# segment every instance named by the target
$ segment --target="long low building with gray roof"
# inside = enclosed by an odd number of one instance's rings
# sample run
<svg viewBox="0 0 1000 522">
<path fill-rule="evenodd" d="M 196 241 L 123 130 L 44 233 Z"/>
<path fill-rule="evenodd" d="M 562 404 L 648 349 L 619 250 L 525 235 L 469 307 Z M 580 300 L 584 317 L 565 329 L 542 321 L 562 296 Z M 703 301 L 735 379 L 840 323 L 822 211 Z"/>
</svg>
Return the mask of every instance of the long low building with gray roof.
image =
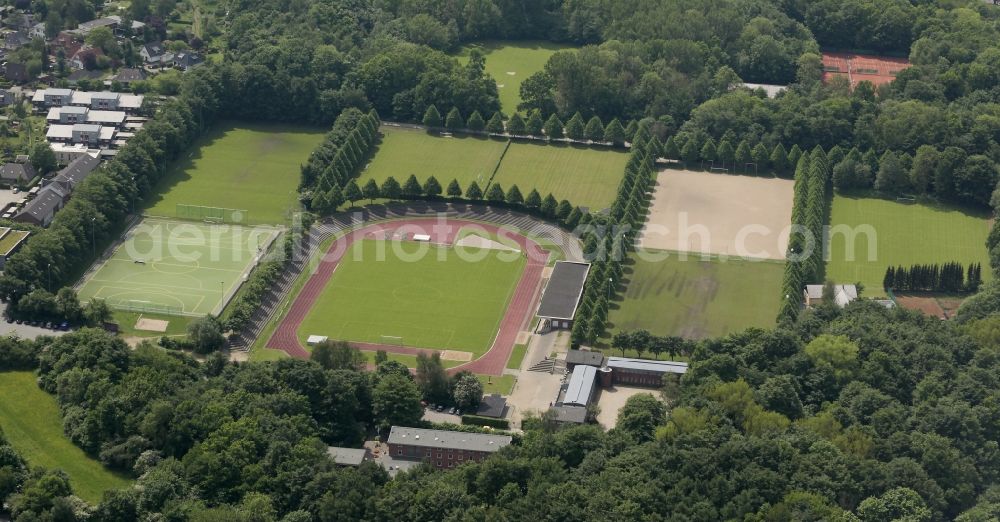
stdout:
<svg viewBox="0 0 1000 522">
<path fill-rule="evenodd" d="M 467 461 L 481 461 L 490 455 L 511 444 L 513 438 L 508 435 L 500 435 L 393 426 L 387 441 L 392 458 L 424 461 L 439 469 L 453 468 Z"/>
<path fill-rule="evenodd" d="M 552 328 L 563 329 L 572 328 L 574 317 L 583 293 L 585 283 L 589 274 L 590 264 L 578 262 L 562 261 L 556 263 L 543 293 L 536 316 L 549 321 Z"/>
</svg>

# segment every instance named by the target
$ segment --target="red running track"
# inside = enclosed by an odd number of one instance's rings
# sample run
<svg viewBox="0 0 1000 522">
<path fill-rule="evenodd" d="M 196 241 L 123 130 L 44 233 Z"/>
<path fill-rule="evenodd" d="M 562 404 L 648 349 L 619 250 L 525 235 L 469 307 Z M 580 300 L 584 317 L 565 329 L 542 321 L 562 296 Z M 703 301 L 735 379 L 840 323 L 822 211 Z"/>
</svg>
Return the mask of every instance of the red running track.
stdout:
<svg viewBox="0 0 1000 522">
<path fill-rule="evenodd" d="M 428 234 L 434 243 L 451 245 L 462 228 L 471 227 L 515 241 L 527 256 L 527 263 L 500 324 L 497 334 L 490 349 L 480 358 L 452 368 L 450 372 L 465 370 L 487 375 L 501 375 L 513 349 L 518 334 L 527 323 L 538 297 L 542 275 L 549 254 L 533 241 L 508 229 L 493 225 L 459 219 L 437 218 L 415 218 L 376 223 L 352 231 L 334 242 L 324 254 L 314 272 L 309 278 L 267 344 L 268 348 L 283 350 L 292 357 L 308 359 L 309 353 L 298 340 L 297 332 L 302 322 L 320 295 L 344 255 L 355 240 L 365 238 L 408 238 L 415 234 Z M 415 355 L 421 352 L 432 353 L 433 351 L 413 347 L 382 345 L 369 343 L 351 343 L 363 350 L 384 350 L 388 352 Z"/>
</svg>

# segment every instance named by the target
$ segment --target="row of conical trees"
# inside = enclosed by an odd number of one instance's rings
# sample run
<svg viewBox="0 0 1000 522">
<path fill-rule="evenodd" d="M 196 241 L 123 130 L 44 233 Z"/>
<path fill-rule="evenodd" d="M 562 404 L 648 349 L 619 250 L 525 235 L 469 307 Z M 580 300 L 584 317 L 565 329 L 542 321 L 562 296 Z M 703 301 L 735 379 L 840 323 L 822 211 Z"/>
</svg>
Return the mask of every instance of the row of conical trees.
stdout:
<svg viewBox="0 0 1000 522">
<path fill-rule="evenodd" d="M 981 264 L 977 263 L 970 264 L 967 270 L 961 263 L 949 262 L 942 265 L 936 264 L 921 264 L 908 267 L 900 266 L 887 268 L 882 285 L 886 290 L 907 291 L 947 292 L 951 293 L 970 292 L 977 291 L 982 282 L 982 271 Z"/>
</svg>

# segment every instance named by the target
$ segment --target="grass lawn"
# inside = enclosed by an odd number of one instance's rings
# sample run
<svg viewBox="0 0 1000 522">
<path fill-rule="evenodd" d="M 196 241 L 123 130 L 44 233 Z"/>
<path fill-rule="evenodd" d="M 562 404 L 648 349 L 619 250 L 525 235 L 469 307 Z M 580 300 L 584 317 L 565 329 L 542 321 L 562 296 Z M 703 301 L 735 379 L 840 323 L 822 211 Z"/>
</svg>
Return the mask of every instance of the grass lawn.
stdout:
<svg viewBox="0 0 1000 522">
<path fill-rule="evenodd" d="M 512 369 L 519 369 L 526 354 L 527 349 L 527 345 L 521 344 L 515 345 L 505 368 Z"/>
<path fill-rule="evenodd" d="M 400 362 L 410 368 L 415 368 L 417 357 L 412 355 L 391 353 L 386 353 L 389 360 Z M 369 364 L 376 365 L 375 361 L 377 352 L 371 351 L 362 351 Z M 462 361 L 441 360 L 443 368 L 450 368 L 465 363 Z"/>
<path fill-rule="evenodd" d="M 379 343 L 387 336 L 401 337 L 402 344 L 417 347 L 471 352 L 474 358 L 485 352 L 492 343 L 510 297 L 522 272 L 525 260 L 519 253 L 464 248 L 459 251 L 422 244 L 360 240 L 352 245 L 300 327 L 298 334 L 303 341 L 309 335 L 324 335 L 337 340 Z"/>
<path fill-rule="evenodd" d="M 382 126 L 381 131 L 383 136 L 373 159 L 361 175 L 358 184 L 363 187 L 368 179 L 374 179 L 380 184 L 391 175 L 402 185 L 411 174 L 415 175 L 421 184 L 431 175 L 435 176 L 445 189 L 452 179 L 457 179 L 464 191 L 472 181 L 476 181 L 484 190 L 505 147 L 505 141 L 501 140 L 466 136 L 444 137 L 431 135 L 422 130 L 404 129 Z"/>
<path fill-rule="evenodd" d="M 599 149 L 561 144 L 553 145 L 544 145 L 528 143 L 513 143 L 505 156 L 494 179 L 506 191 L 515 183 L 526 197 L 533 187 L 543 196 L 550 192 L 558 199 L 568 199 L 572 204 L 599 210 L 610 206 L 614 199 L 628 159 L 626 152 L 609 149 Z"/>
<path fill-rule="evenodd" d="M 496 81 L 502 108 L 506 114 L 511 114 L 517 110 L 517 106 L 521 101 L 519 88 L 522 82 L 533 74 L 542 70 L 551 55 L 560 50 L 570 48 L 564 45 L 541 41 L 522 41 L 518 42 L 492 41 L 484 41 L 464 46 L 459 53 L 459 61 L 464 64 L 468 62 L 469 51 L 473 48 L 478 48 L 484 53 L 486 60 L 486 70 Z M 489 119 L 489 114 L 483 116 Z"/>
<path fill-rule="evenodd" d="M 885 296 L 882 284 L 886 269 L 890 266 L 942 263 L 954 261 L 966 265 L 977 262 L 984 266 L 983 277 L 989 279 L 989 258 L 985 243 L 989 230 L 989 221 L 982 216 L 972 215 L 953 208 L 920 204 L 904 204 L 881 199 L 838 196 L 833 200 L 831 226 L 846 225 L 857 232 L 854 255 L 850 255 L 847 238 L 832 228 L 826 277 L 840 283 L 848 284 L 860 281 L 865 285 L 864 296 Z M 862 233 L 863 227 L 875 232 L 869 237 Z"/>
<path fill-rule="evenodd" d="M 321 129 L 297 126 L 227 122 L 217 125 L 196 142 L 188 156 L 178 161 L 153 191 L 160 196 L 151 200 L 146 210 L 147 214 L 172 217 L 176 215 L 176 204 L 198 205 L 248 210 L 250 224 L 281 224 L 286 222 L 290 213 L 298 209 L 297 190 L 300 179 L 300 165 L 306 162 L 310 154 L 323 139 L 325 132 Z"/>
<path fill-rule="evenodd" d="M 483 383 L 484 395 L 487 395 L 495 393 L 506 396 L 511 394 L 515 381 L 515 377 L 511 375 L 494 376 L 482 375 L 476 374 L 477 378 Z"/>
<path fill-rule="evenodd" d="M 249 360 L 252 362 L 257 362 L 276 361 L 287 358 L 289 357 L 284 351 L 266 348 L 262 347 L 254 347 L 250 352 Z"/>
<path fill-rule="evenodd" d="M 720 336 L 752 327 L 773 327 L 780 304 L 780 295 L 784 266 L 781 262 L 729 260 L 724 262 L 714 260 L 702 261 L 701 256 L 691 255 L 684 261 L 672 253 L 668 258 L 659 261 L 636 259 L 634 264 L 626 267 L 627 288 L 624 299 L 615 302 L 610 313 L 610 331 L 645 329 L 656 335 L 676 335 L 695 339 Z"/>
<path fill-rule="evenodd" d="M 125 476 L 111 472 L 98 461 L 88 456 L 65 436 L 62 429 L 62 421 L 55 398 L 37 387 L 33 372 L 8 372 L 0 374 L 0 427 L 6 437 L 16 450 L 33 465 L 62 469 L 69 475 L 74 492 L 83 499 L 93 504 L 99 502 L 104 491 L 126 487 L 130 480 Z"/>
</svg>

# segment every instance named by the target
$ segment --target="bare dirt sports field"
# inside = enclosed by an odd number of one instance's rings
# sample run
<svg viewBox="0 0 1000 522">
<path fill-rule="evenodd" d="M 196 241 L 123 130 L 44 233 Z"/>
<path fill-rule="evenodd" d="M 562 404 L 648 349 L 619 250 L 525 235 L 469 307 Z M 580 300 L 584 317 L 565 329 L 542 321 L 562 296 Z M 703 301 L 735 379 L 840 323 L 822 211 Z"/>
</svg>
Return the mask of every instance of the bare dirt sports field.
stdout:
<svg viewBox="0 0 1000 522">
<path fill-rule="evenodd" d="M 791 221 L 794 182 L 791 180 L 668 169 L 659 173 L 648 219 L 638 241 L 642 248 L 662 250 L 704 253 L 729 256 L 774 259 L 784 259 L 787 243 L 787 229 Z"/>
</svg>

